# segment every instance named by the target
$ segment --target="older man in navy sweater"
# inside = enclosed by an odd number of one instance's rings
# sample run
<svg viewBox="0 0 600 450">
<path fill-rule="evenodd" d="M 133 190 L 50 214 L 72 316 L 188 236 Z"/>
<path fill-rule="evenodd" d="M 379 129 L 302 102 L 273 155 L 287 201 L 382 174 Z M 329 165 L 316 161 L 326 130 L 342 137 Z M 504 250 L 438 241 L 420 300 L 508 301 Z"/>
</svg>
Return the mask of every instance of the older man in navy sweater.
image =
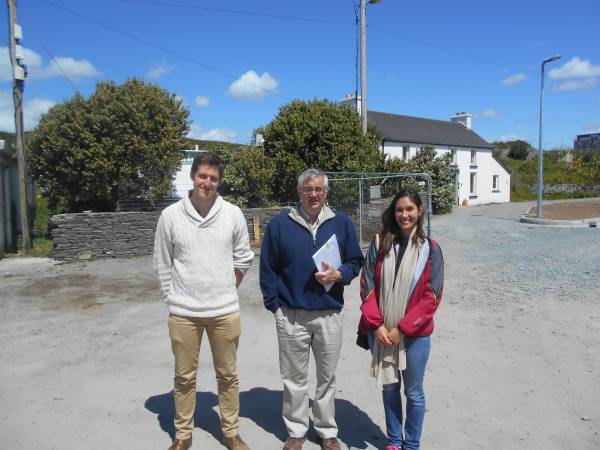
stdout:
<svg viewBox="0 0 600 450">
<path fill-rule="evenodd" d="M 315 359 L 317 383 L 313 407 L 313 423 L 324 450 L 340 450 L 334 406 L 335 394 L 335 372 L 342 346 L 343 328 L 343 286 L 349 284 L 359 273 L 363 260 L 363 254 L 358 244 L 353 223 L 346 215 L 333 211 L 325 204 L 328 190 L 328 179 L 324 172 L 309 168 L 298 177 L 299 206 L 279 214 L 268 223 L 263 240 L 260 262 L 260 283 L 265 307 L 274 313 L 278 338 L 280 371 L 284 386 L 283 405 L 283 418 L 289 435 L 283 450 L 300 450 L 305 440 L 309 422 L 309 397 L 307 388 L 309 355 L 311 348 Z M 337 269 L 328 264 L 317 270 L 312 257 L 335 233 L 342 264 Z M 333 284 L 329 290 L 324 287 Z"/>
</svg>

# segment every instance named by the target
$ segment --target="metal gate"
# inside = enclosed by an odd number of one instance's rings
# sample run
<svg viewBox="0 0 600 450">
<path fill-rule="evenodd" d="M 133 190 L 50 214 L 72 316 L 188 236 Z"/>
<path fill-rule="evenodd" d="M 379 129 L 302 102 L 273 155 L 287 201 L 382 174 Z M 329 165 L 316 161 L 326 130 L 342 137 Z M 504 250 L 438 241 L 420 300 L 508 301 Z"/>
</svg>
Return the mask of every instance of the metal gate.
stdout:
<svg viewBox="0 0 600 450">
<path fill-rule="evenodd" d="M 363 249 L 381 228 L 381 215 L 399 188 L 404 185 L 414 186 L 421 193 L 427 217 L 427 235 L 430 236 L 431 230 L 432 179 L 427 173 L 374 173 L 352 172 L 326 172 L 329 179 L 328 203 L 331 207 L 348 215 L 357 226 L 360 244 Z"/>
</svg>

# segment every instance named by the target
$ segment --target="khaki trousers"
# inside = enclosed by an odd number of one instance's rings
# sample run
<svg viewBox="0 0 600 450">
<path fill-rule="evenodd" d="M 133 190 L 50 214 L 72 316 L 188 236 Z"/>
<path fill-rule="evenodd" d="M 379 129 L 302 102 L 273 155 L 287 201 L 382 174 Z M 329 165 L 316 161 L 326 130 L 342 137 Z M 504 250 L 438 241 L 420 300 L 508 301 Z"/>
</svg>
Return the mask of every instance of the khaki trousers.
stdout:
<svg viewBox="0 0 600 450">
<path fill-rule="evenodd" d="M 309 424 L 308 368 L 311 349 L 315 359 L 316 373 L 316 390 L 312 407 L 314 428 L 321 439 L 337 437 L 338 430 L 335 418 L 335 373 L 341 350 L 343 334 L 343 311 L 334 310 L 310 311 L 282 308 L 275 314 L 279 348 L 280 373 L 283 381 L 283 417 L 289 436 L 299 438 L 306 435 Z"/>
<path fill-rule="evenodd" d="M 196 378 L 201 340 L 205 329 L 209 340 L 218 387 L 218 400 L 221 418 L 221 426 L 224 437 L 233 437 L 239 433 L 239 385 L 236 368 L 236 356 L 241 328 L 239 311 L 234 313 L 218 317 L 206 318 L 187 317 L 171 315 L 169 319 L 169 333 L 175 361 L 174 395 L 175 403 L 175 421 L 176 439 L 185 439 L 191 436 L 194 426 L 194 415 L 196 399 Z"/>
</svg>

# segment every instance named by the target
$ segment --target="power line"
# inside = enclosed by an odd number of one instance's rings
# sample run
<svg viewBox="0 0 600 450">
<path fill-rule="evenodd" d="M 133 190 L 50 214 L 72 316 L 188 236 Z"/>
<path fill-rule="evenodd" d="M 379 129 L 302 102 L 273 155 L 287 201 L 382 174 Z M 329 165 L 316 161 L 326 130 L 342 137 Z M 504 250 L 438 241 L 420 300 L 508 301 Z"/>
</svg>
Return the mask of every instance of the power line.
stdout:
<svg viewBox="0 0 600 450">
<path fill-rule="evenodd" d="M 157 1 L 143 0 L 120 0 L 121 2 L 130 3 L 135 3 L 145 5 L 150 5 L 182 8 L 195 9 L 210 12 L 226 13 L 230 14 L 254 16 L 266 17 L 280 19 L 289 20 L 310 22 L 331 24 L 344 25 L 352 25 L 351 22 L 329 19 L 314 18 L 298 16 L 292 16 L 269 13 L 263 13 L 250 11 L 219 8 L 206 7 L 195 5 L 191 5 L 176 3 L 166 3 Z"/>
<path fill-rule="evenodd" d="M 390 35 L 422 45 L 468 58 L 476 60 L 501 67 L 509 68 L 515 70 L 533 73 L 535 71 L 514 66 L 504 63 L 497 62 L 488 58 L 483 57 L 445 47 L 419 39 L 413 38 L 409 36 L 400 34 L 383 28 L 371 25 L 367 25 L 367 27 Z"/>
<path fill-rule="evenodd" d="M 309 17 L 284 15 L 249 11 L 206 7 L 195 5 L 190 5 L 179 3 L 168 3 L 150 0 L 119 0 L 124 3 L 132 3 L 144 5 L 162 6 L 173 8 L 183 8 L 200 10 L 210 12 L 215 12 L 231 14 L 255 16 L 287 20 L 301 21 L 319 23 L 351 26 L 355 26 L 355 22 Z M 404 35 L 379 27 L 367 24 L 367 28 L 382 32 L 392 36 L 418 44 L 467 58 L 510 69 L 532 73 L 536 73 L 534 71 L 495 61 L 491 59 L 446 47 L 434 43 Z"/>
<path fill-rule="evenodd" d="M 182 54 L 153 43 L 147 40 L 98 21 L 94 19 L 62 6 L 54 3 L 48 0 L 40 0 L 40 1 L 79 18 L 90 22 L 96 25 L 104 28 L 127 37 L 131 39 L 167 53 L 202 67 L 206 69 L 236 81 L 239 77 L 209 65 L 201 62 Z M 266 93 L 268 93 L 289 101 L 290 99 L 273 91 L 267 90 L 256 84 L 245 81 L 247 85 L 257 88 Z"/>
<path fill-rule="evenodd" d="M 292 16 L 248 11 L 206 7 L 176 3 L 171 4 L 157 1 L 143 0 L 120 0 L 121 2 L 170 7 L 185 8 L 213 12 L 253 16 L 259 16 L 278 19 L 291 20 L 319 23 L 356 26 L 354 22 L 296 16 Z M 83 19 L 114 32 L 192 63 L 231 79 L 235 80 L 239 79 L 234 75 L 154 43 L 96 20 L 48 0 L 39 0 L 45 3 L 79 18 Z M 491 59 L 446 47 L 430 42 L 394 32 L 378 26 L 368 25 L 368 28 L 387 34 L 391 36 L 466 58 L 493 65 L 529 73 L 534 71 L 495 61 Z M 280 94 L 266 90 L 260 86 L 246 82 L 249 85 L 286 100 L 291 100 Z"/>
<path fill-rule="evenodd" d="M 80 92 L 75 86 L 71 79 L 67 75 L 52 53 L 39 36 L 36 32 L 34 28 L 33 28 L 25 17 L 22 17 L 27 27 L 33 34 L 36 39 L 44 49 L 54 63 L 58 68 L 62 75 L 68 83 L 72 88 L 76 94 Z"/>
</svg>

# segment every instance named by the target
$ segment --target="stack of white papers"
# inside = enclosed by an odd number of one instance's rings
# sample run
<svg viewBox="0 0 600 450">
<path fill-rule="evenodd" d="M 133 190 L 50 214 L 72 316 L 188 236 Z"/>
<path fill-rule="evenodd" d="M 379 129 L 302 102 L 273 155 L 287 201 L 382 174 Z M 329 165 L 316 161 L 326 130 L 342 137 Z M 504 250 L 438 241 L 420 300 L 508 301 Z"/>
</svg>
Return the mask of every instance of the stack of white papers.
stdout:
<svg viewBox="0 0 600 450">
<path fill-rule="evenodd" d="M 325 262 L 331 265 L 336 271 L 342 264 L 337 239 L 334 233 L 329 240 L 312 256 L 318 271 L 323 271 L 325 267 L 323 263 Z M 327 292 L 330 290 L 334 283 L 329 284 L 324 286 Z"/>
</svg>

